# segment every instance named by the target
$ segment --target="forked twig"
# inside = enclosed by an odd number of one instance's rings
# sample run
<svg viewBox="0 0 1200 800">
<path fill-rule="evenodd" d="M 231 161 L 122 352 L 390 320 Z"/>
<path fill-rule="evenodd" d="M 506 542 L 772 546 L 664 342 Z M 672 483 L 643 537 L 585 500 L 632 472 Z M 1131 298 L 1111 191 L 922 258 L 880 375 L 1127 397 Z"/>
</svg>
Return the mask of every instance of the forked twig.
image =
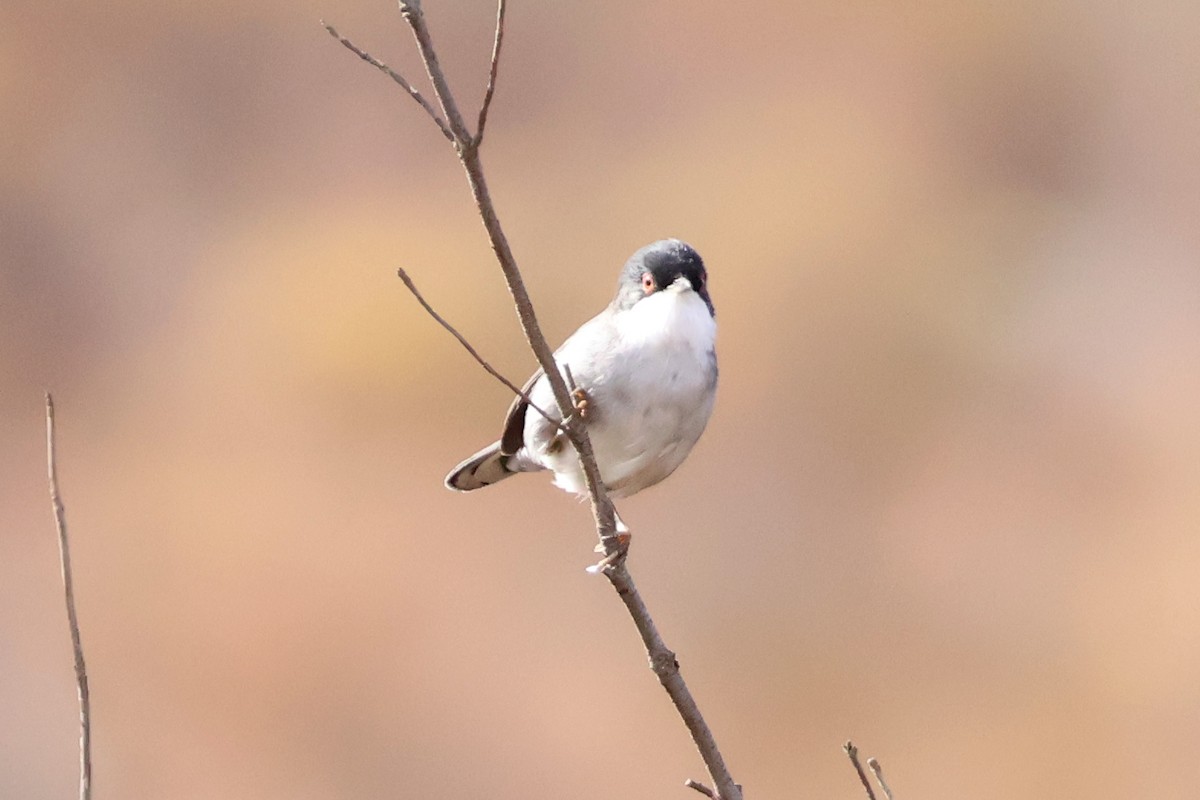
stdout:
<svg viewBox="0 0 1200 800">
<path fill-rule="evenodd" d="M 89 800 L 91 796 L 91 726 L 89 685 L 74 597 L 68 534 L 64 508 L 58 486 L 56 459 L 55 415 L 52 396 L 48 391 L 45 396 L 46 410 L 47 462 L 50 495 L 57 530 L 64 595 L 74 657 L 74 666 L 80 718 L 80 770 L 79 797 L 83 800 Z"/>
<path fill-rule="evenodd" d="M 876 800 L 874 792 L 862 767 L 858 757 L 858 749 L 851 741 L 847 741 L 843 747 L 857 773 L 869 800 Z"/>
<path fill-rule="evenodd" d="M 525 401 L 530 406 L 558 428 L 565 430 L 564 426 L 533 402 L 527 393 L 510 381 L 487 362 L 476 350 L 465 337 L 461 334 L 432 307 L 421 294 L 408 274 L 403 268 L 398 268 L 397 272 L 399 277 L 425 311 L 457 340 L 483 369 Z"/>
</svg>

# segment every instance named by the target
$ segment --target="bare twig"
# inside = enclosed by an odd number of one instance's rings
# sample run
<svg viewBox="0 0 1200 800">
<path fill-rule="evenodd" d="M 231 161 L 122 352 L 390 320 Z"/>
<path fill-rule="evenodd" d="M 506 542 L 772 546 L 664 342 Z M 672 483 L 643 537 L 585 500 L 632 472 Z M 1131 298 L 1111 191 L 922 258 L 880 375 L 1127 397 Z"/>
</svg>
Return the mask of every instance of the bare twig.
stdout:
<svg viewBox="0 0 1200 800">
<path fill-rule="evenodd" d="M 61 570 L 67 614 L 72 644 L 80 719 L 80 772 L 79 797 L 83 800 L 89 800 L 91 796 L 91 747 L 90 700 L 88 679 L 74 597 L 68 535 L 64 508 L 59 491 L 57 474 L 54 406 L 52 397 L 48 391 L 45 396 L 46 408 L 47 461 L 50 495 L 57 529 Z"/>
<path fill-rule="evenodd" d="M 573 423 L 583 418 L 583 413 L 574 403 L 577 397 L 578 388 L 574 378 L 571 366 L 568 362 L 562 362 L 561 367 L 562 371 L 568 390 L 573 402 L 573 414 L 570 418 L 570 422 Z"/>
<path fill-rule="evenodd" d="M 322 25 L 329 34 L 364 61 L 372 65 L 389 76 L 407 92 L 428 114 L 438 127 L 446 138 L 453 143 L 455 139 L 453 134 L 432 106 L 415 87 L 410 84 L 404 77 L 386 64 L 358 46 L 338 32 L 333 26 L 322 21 Z"/>
<path fill-rule="evenodd" d="M 525 338 L 545 374 L 563 419 L 569 419 L 574 408 L 569 388 L 540 327 L 527 290 L 491 199 L 479 154 L 479 139 L 471 137 L 441 68 L 419 0 L 400 0 L 400 12 L 410 27 L 467 178 L 482 221 L 512 297 Z M 713 737 L 681 675 L 675 654 L 666 647 L 622 559 L 610 563 L 602 570 L 626 606 L 640 634 L 652 668 L 685 723 L 713 781 L 719 800 L 742 800 L 741 787 L 733 781 Z M 600 541 L 607 556 L 619 552 L 615 509 L 604 486 L 585 425 L 567 425 L 567 433 L 579 457 Z M 497 31 L 488 85 L 494 90 L 505 1 L 498 0 Z M 486 109 L 490 99 L 490 91 L 481 110 L 480 129 L 486 121 Z"/>
<path fill-rule="evenodd" d="M 503 38 L 506 7 L 506 0 L 498 0 L 495 33 L 490 63 L 488 82 L 479 113 L 475 136 L 472 141 L 473 148 L 478 148 L 482 142 L 488 114 L 495 89 L 500 54 Z"/>
<path fill-rule="evenodd" d="M 859 761 L 858 754 L 858 749 L 851 741 L 847 741 L 843 747 L 857 773 L 869 800 L 876 800 L 873 790 L 865 773 Z"/>
<path fill-rule="evenodd" d="M 397 268 L 398 275 L 402 281 L 425 311 L 446 330 L 454 336 L 457 340 L 478 363 L 491 375 L 525 401 L 528 405 L 539 413 L 559 429 L 565 430 L 564 425 L 555 419 L 533 402 L 527 393 L 511 382 L 494 368 L 481 356 L 465 337 L 461 334 L 447 321 L 427 302 L 403 268 Z"/>
<path fill-rule="evenodd" d="M 714 798 L 715 796 L 712 790 L 704 784 L 689 778 L 684 785 L 689 788 L 691 788 L 704 795 L 710 798 Z"/>
<path fill-rule="evenodd" d="M 882 769 L 877 759 L 871 757 L 867 762 L 868 767 L 873 773 L 887 800 L 894 800 L 893 794 L 885 780 L 882 773 Z"/>
</svg>

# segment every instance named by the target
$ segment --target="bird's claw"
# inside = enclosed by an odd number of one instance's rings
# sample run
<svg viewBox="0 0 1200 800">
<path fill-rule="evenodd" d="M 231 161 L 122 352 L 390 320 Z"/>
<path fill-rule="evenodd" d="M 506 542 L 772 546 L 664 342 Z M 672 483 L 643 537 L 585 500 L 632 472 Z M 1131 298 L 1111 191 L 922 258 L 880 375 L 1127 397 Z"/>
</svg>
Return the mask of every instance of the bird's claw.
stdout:
<svg viewBox="0 0 1200 800">
<path fill-rule="evenodd" d="M 590 398 L 585 389 L 577 388 L 570 393 L 572 398 L 577 417 L 581 420 L 586 420 L 589 414 Z"/>
<path fill-rule="evenodd" d="M 618 532 L 615 537 L 617 544 L 617 548 L 623 550 L 628 550 L 631 540 L 631 534 L 627 532 Z M 606 545 L 602 542 L 594 546 L 594 552 L 603 553 L 607 551 Z"/>
<path fill-rule="evenodd" d="M 601 574 L 608 568 L 623 561 L 628 554 L 631 538 L 629 532 L 615 534 L 616 544 L 615 548 L 595 564 L 586 568 L 587 572 L 591 574 Z M 596 546 L 595 551 L 603 553 L 607 550 L 604 542 Z"/>
</svg>

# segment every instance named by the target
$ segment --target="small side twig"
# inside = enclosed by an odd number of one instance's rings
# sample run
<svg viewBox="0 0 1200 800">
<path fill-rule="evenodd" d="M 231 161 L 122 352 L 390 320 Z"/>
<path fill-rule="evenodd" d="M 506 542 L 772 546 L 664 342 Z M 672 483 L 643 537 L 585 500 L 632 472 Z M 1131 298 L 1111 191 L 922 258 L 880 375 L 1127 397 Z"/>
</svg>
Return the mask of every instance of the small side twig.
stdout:
<svg viewBox="0 0 1200 800">
<path fill-rule="evenodd" d="M 714 792 L 707 786 L 693 779 L 688 779 L 684 785 L 689 788 L 693 789 L 702 794 L 710 798 L 715 798 Z"/>
<path fill-rule="evenodd" d="M 455 139 L 454 135 L 446 124 L 433 107 L 416 88 L 399 73 L 342 35 L 332 25 L 322 21 L 321 23 L 327 32 L 361 59 L 389 76 L 399 85 L 422 107 L 435 123 L 447 139 L 453 143 Z"/>
<path fill-rule="evenodd" d="M 885 780 L 882 773 L 882 769 L 877 759 L 869 758 L 867 764 L 888 800 L 894 800 L 893 794 Z"/>
<path fill-rule="evenodd" d="M 578 388 L 574 378 L 572 370 L 569 363 L 562 363 L 562 369 L 567 386 L 571 393 L 577 392 Z"/>
<path fill-rule="evenodd" d="M 488 80 L 485 93 L 479 113 L 477 126 L 475 135 L 472 141 L 472 146 L 477 149 L 482 142 L 488 114 L 495 89 L 498 71 L 499 59 L 504 33 L 504 24 L 506 8 L 506 0 L 498 0 L 497 15 L 494 41 L 491 56 Z"/>
<path fill-rule="evenodd" d="M 397 273 L 401 280 L 426 312 L 446 330 L 453 335 L 474 359 L 478 363 L 491 375 L 525 401 L 531 407 L 553 424 L 563 430 L 563 425 L 532 401 L 527 393 L 510 381 L 494 368 L 481 356 L 465 337 L 461 334 L 447 321 L 427 302 L 403 268 L 398 268 Z"/>
<path fill-rule="evenodd" d="M 862 767 L 858 757 L 858 749 L 851 741 L 847 741 L 843 747 L 857 773 L 869 800 L 876 800 L 874 792 Z"/>
<path fill-rule="evenodd" d="M 91 796 L 91 733 L 89 685 L 74 597 L 68 535 L 64 508 L 59 490 L 57 476 L 54 403 L 48 391 L 45 396 L 46 410 L 47 461 L 50 495 L 57 530 L 64 595 L 74 657 L 74 664 L 80 719 L 80 773 L 79 794 L 80 800 L 89 800 Z"/>
<path fill-rule="evenodd" d="M 568 390 L 572 399 L 576 398 L 578 390 L 571 367 L 569 363 L 563 362 L 561 368 Z M 566 422 L 572 425 L 577 425 L 582 416 L 577 405 Z"/>
</svg>

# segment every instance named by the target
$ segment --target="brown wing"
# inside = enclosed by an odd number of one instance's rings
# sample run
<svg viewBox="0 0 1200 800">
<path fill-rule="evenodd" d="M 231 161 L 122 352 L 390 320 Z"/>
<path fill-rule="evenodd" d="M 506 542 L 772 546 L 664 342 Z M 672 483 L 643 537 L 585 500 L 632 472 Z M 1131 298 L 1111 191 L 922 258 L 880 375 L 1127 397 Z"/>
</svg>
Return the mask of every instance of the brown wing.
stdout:
<svg viewBox="0 0 1200 800">
<path fill-rule="evenodd" d="M 500 443 L 500 451 L 502 455 L 511 456 L 518 452 L 524 445 L 524 433 L 525 421 L 529 403 L 518 395 L 513 401 L 507 413 Z M 534 385 L 545 372 L 539 368 L 522 388 L 522 392 L 528 396 Z"/>
</svg>

